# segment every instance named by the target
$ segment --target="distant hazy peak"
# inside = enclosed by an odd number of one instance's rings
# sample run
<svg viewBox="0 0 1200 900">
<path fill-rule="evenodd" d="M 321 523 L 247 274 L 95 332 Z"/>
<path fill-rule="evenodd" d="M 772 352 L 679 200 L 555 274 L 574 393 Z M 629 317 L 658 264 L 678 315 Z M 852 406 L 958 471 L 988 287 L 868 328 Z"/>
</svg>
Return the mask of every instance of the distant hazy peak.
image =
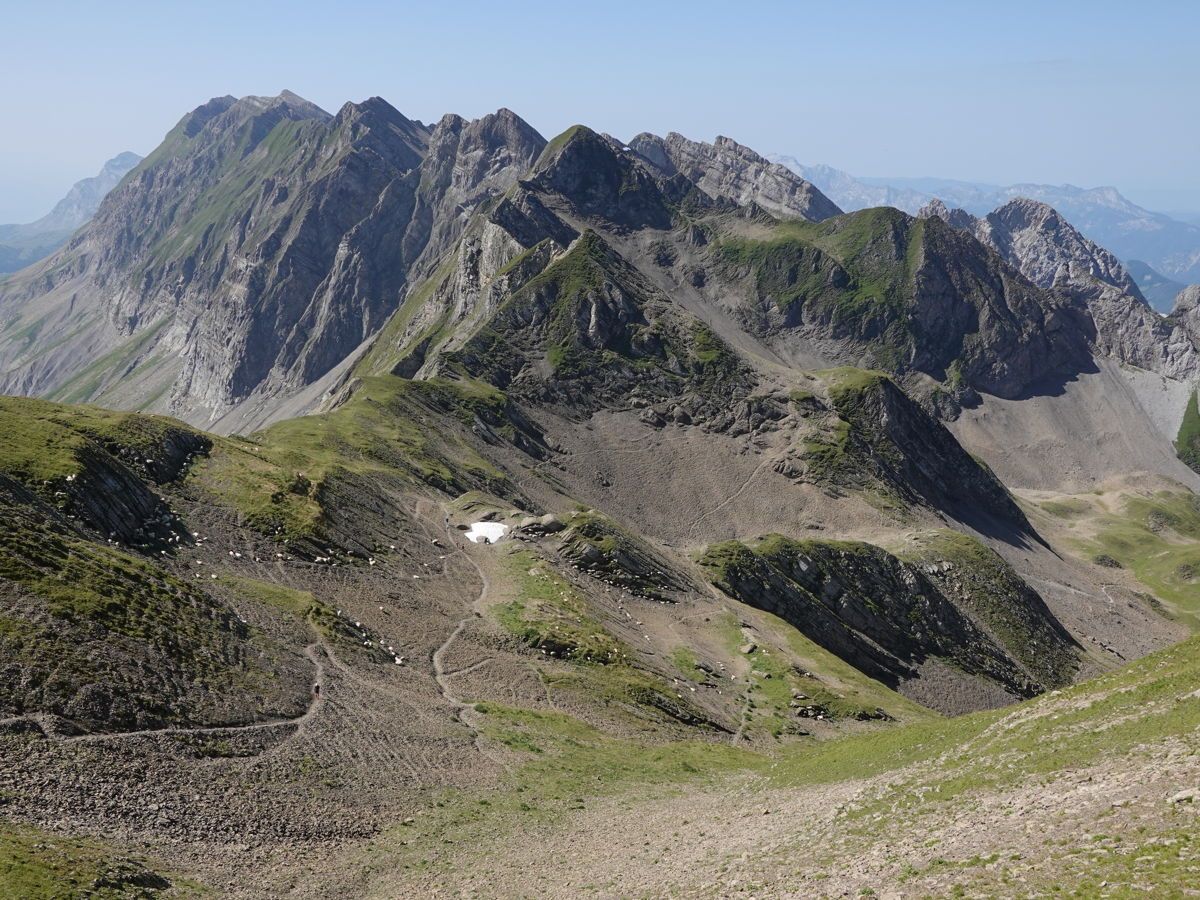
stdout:
<svg viewBox="0 0 1200 900">
<path fill-rule="evenodd" d="M 118 172 L 122 175 L 138 164 L 143 157 L 131 151 L 124 151 L 106 162 L 102 168 L 101 173 L 112 172 Z"/>
<path fill-rule="evenodd" d="M 20 227 L 20 234 L 29 235 L 74 231 L 90 219 L 105 196 L 120 182 L 123 177 L 141 161 L 142 157 L 130 151 L 124 151 L 106 162 L 97 175 L 77 181 L 67 193 L 46 216 L 32 223 Z"/>
</svg>

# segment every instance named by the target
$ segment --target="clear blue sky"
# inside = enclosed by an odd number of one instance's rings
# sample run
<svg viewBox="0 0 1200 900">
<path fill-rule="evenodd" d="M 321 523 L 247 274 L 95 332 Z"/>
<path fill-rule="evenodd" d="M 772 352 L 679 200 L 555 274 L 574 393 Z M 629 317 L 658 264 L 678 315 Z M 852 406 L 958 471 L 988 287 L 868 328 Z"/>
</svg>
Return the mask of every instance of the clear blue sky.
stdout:
<svg viewBox="0 0 1200 900">
<path fill-rule="evenodd" d="M 570 2 L 267 2 L 49 2 L 8 3 L 0 18 L 0 222 L 26 221 L 43 214 L 74 180 L 94 173 L 105 159 L 126 148 L 146 154 L 185 112 L 215 95 L 273 94 L 286 87 L 329 109 L 378 94 L 415 119 L 433 120 L 449 110 L 471 117 L 508 105 L 548 136 L 578 121 L 625 138 L 641 130 L 675 130 L 699 139 L 726 134 L 761 151 L 832 164 L 861 175 L 931 175 L 1004 183 L 1019 181 L 1117 185 L 1135 199 L 1158 208 L 1200 209 L 1200 2 L 1177 0 L 1000 3 L 845 0 L 838 2 Z"/>
</svg>

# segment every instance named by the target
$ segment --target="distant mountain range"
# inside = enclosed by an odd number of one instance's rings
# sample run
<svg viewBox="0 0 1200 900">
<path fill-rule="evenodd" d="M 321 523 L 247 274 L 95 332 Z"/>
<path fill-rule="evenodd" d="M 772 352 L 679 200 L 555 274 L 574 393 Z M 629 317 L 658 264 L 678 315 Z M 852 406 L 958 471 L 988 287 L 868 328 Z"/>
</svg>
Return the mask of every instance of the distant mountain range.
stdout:
<svg viewBox="0 0 1200 900">
<path fill-rule="evenodd" d="M 1168 278 L 1143 261 L 1135 259 L 1125 261 L 1125 266 L 1144 297 L 1157 310 L 1165 312 L 1171 310 L 1176 299 L 1187 286 L 1181 282 Z"/>
<path fill-rule="evenodd" d="M 776 155 L 770 158 L 792 170 L 815 185 L 844 210 L 849 211 L 875 206 L 893 206 L 914 215 L 934 198 L 980 217 L 1014 198 L 1022 197 L 1039 201 L 1053 207 L 1083 233 L 1127 262 L 1137 260 L 1156 271 L 1165 280 L 1182 284 L 1200 282 L 1200 225 L 1178 220 L 1133 204 L 1114 187 L 1081 188 L 1070 185 L 1015 184 L 1006 186 L 935 178 L 872 178 L 855 176 L 826 165 L 805 165 L 793 157 Z M 1164 299 L 1165 291 L 1150 299 L 1161 312 L 1169 311 L 1174 296 Z"/>
<path fill-rule="evenodd" d="M 0 273 L 16 271 L 45 257 L 62 245 L 74 231 L 91 219 L 103 199 L 142 158 L 138 154 L 126 151 L 107 161 L 97 175 L 78 181 L 47 215 L 31 223 L 0 225 Z"/>
</svg>

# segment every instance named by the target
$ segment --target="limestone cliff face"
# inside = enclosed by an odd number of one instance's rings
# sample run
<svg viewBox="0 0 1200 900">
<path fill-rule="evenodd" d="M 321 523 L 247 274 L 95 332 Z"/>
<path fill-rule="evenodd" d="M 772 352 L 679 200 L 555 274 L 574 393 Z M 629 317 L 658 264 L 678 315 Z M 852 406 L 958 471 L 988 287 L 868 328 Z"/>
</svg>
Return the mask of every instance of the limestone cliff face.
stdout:
<svg viewBox="0 0 1200 900">
<path fill-rule="evenodd" d="M 1183 316 L 1162 317 L 1149 307 L 1129 273 L 1114 255 L 1085 237 L 1051 207 L 1035 200 L 1017 197 L 981 219 L 959 209 L 950 210 L 938 199 L 921 209 L 922 218 L 937 218 L 971 234 L 1015 267 L 1033 283 L 1085 303 L 1093 332 L 1094 350 L 1124 362 L 1180 380 L 1191 380 L 1200 375 L 1200 355 L 1195 334 L 1183 326 Z"/>
<path fill-rule="evenodd" d="M 218 98 L 190 113 L 102 206 L 92 223 L 42 267 L 0 288 L 0 307 L 14 311 L 30 302 L 87 315 L 127 349 L 126 365 L 99 371 L 83 400 L 142 364 L 162 372 L 157 388 L 166 406 L 194 420 L 212 419 L 252 395 L 280 397 L 318 380 L 344 360 L 393 313 L 407 284 L 456 240 L 475 206 L 509 188 L 540 152 L 545 141 L 507 109 L 472 123 L 448 116 L 434 128 L 409 120 L 379 98 L 346 105 L 335 117 L 287 92 L 275 98 Z M 0 390 L 50 394 L 70 381 L 61 355 L 92 353 L 82 334 L 48 351 L 12 337 L 29 320 L 18 312 L 0 333 L 0 360 L 6 373 Z"/>
<path fill-rule="evenodd" d="M 1183 290 L 1176 298 L 1171 314 L 1169 318 L 1195 341 L 1200 345 L 1200 285 L 1191 285 Z"/>
<path fill-rule="evenodd" d="M 1045 288 L 1066 284 L 1097 290 L 1107 284 L 1134 298 L 1144 301 L 1133 279 L 1114 255 L 1082 235 L 1047 204 L 1025 198 L 1015 198 L 984 217 L 978 218 L 961 209 L 948 209 L 942 201 L 936 199 L 921 209 L 920 218 L 940 218 L 956 228 L 972 233 L 979 241 L 995 250 L 1033 283 Z"/>
<path fill-rule="evenodd" d="M 820 221 L 840 214 L 841 210 L 813 185 L 784 166 L 773 163 L 746 147 L 727 137 L 719 136 L 713 144 L 692 141 L 673 131 L 664 138 L 648 133 L 638 134 L 628 146 L 668 175 L 681 174 L 714 199 L 722 199 L 743 206 L 753 203 L 779 217 Z"/>
</svg>

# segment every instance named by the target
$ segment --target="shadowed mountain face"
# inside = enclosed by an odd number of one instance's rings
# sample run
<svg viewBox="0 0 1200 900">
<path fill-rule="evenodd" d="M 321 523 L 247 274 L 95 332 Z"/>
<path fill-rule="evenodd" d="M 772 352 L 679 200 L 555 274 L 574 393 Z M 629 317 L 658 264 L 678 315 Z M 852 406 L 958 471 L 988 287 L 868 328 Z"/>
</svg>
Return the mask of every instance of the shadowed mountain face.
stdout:
<svg viewBox="0 0 1200 900">
<path fill-rule="evenodd" d="M 1195 378 L 1197 370 L 1196 342 L 1177 315 L 1163 317 L 1149 308 L 1135 280 L 1115 256 L 1082 235 L 1052 208 L 1034 200 L 1014 199 L 980 219 L 961 209 L 950 210 L 937 199 L 921 210 L 921 218 L 941 220 L 972 235 L 992 249 L 1035 284 L 1054 289 L 1087 305 L 1095 333 L 1095 345 L 1125 363 L 1185 381 Z"/>
</svg>

